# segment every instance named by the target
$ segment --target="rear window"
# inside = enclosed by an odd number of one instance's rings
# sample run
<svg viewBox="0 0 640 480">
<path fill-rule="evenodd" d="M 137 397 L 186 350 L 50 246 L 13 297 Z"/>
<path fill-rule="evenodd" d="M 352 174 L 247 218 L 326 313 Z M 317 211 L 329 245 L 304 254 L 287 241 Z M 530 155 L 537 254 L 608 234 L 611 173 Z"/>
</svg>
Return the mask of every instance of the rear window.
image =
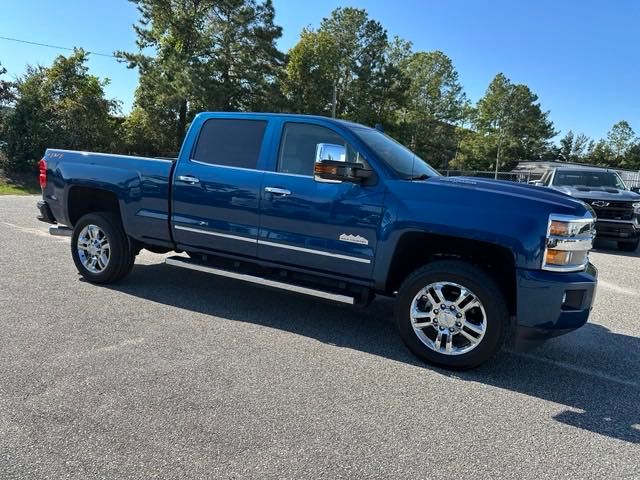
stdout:
<svg viewBox="0 0 640 480">
<path fill-rule="evenodd" d="M 203 125 L 199 136 L 193 157 L 194 160 L 215 165 L 256 169 L 267 122 L 258 120 L 230 119 L 209 119 Z"/>
</svg>

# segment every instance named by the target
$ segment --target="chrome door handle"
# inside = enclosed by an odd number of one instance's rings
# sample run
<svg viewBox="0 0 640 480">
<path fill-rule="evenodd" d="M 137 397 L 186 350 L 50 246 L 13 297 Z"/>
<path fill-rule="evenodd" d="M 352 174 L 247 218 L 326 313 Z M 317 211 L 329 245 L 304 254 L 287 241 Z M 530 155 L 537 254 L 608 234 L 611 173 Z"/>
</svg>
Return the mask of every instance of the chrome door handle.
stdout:
<svg viewBox="0 0 640 480">
<path fill-rule="evenodd" d="M 192 184 L 197 184 L 201 181 L 197 178 L 192 176 L 186 175 L 181 175 L 177 177 L 177 180 L 185 183 Z"/>
<path fill-rule="evenodd" d="M 291 191 L 286 189 L 275 187 L 265 187 L 265 192 L 275 194 L 275 195 L 286 196 L 291 195 Z"/>
</svg>

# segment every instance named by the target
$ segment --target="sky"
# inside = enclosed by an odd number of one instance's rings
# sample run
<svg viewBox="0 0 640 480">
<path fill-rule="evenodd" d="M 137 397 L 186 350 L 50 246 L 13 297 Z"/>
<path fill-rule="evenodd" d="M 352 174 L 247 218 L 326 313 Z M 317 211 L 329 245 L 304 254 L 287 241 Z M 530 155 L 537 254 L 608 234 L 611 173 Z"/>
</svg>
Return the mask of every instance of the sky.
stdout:
<svg viewBox="0 0 640 480">
<path fill-rule="evenodd" d="M 549 110 L 551 119 L 562 136 L 570 129 L 597 139 L 603 138 L 614 123 L 625 118 L 640 135 L 640 43 L 638 33 L 640 21 L 640 1 L 634 0 L 532 0 L 528 1 L 480 0 L 274 0 L 276 23 L 284 28 L 278 47 L 286 51 L 297 42 L 301 30 L 306 26 L 314 27 L 337 6 L 352 6 L 367 9 L 371 18 L 381 22 L 391 37 L 396 35 L 412 42 L 416 51 L 442 50 L 452 59 L 468 97 L 475 102 L 483 95 L 490 81 L 500 71 L 516 83 L 525 83 L 538 95 L 544 110 Z M 116 50 L 135 51 L 135 35 L 132 28 L 138 17 L 136 6 L 124 0 L 3 0 L 0 21 L 0 36 L 66 47 L 82 47 L 90 51 L 109 54 Z M 125 113 L 130 110 L 138 79 L 137 72 L 111 58 L 91 55 L 89 63 L 91 73 L 111 80 L 106 94 L 120 100 Z M 0 39 L 0 61 L 12 78 L 23 74 L 27 64 L 49 65 L 57 55 L 70 52 Z"/>
</svg>

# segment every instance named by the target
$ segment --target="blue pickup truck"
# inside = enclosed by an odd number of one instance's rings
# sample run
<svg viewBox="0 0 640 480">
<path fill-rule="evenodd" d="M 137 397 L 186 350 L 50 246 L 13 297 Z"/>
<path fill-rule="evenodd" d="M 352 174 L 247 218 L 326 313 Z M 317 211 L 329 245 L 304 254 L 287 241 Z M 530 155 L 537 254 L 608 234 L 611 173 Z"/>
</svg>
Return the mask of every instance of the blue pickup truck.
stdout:
<svg viewBox="0 0 640 480">
<path fill-rule="evenodd" d="M 39 164 L 43 199 L 38 204 L 41 220 L 72 229 L 71 255 L 80 274 L 93 283 L 113 283 L 128 275 L 140 250 L 187 253 L 165 258 L 168 264 L 348 304 L 365 305 L 377 295 L 395 297 L 395 319 L 400 336 L 411 351 L 426 361 L 452 368 L 472 368 L 491 358 L 507 341 L 523 346 L 577 329 L 587 321 L 594 297 L 597 273 L 587 257 L 595 234 L 593 210 L 585 203 L 547 188 L 479 179 L 442 177 L 420 158 L 382 132 L 354 123 L 315 116 L 244 113 L 203 113 L 194 118 L 177 159 L 171 160 L 49 149 Z"/>
</svg>

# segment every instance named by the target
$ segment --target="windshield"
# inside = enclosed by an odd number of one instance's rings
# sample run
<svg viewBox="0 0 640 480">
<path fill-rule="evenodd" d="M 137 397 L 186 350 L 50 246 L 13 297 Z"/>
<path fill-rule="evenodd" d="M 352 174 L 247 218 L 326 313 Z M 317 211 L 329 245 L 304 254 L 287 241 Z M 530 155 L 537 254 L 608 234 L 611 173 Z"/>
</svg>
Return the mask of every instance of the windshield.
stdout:
<svg viewBox="0 0 640 480">
<path fill-rule="evenodd" d="M 608 171 L 558 170 L 553 179 L 553 185 L 558 186 L 576 186 L 599 187 L 609 187 L 624 190 L 626 190 L 626 186 L 617 173 Z"/>
<path fill-rule="evenodd" d="M 440 176 L 438 172 L 427 164 L 427 162 L 422 159 L 410 150 L 389 136 L 377 130 L 366 128 L 353 128 L 353 132 L 390 167 L 397 173 L 404 178 L 409 179 L 420 179 L 429 177 Z"/>
</svg>

